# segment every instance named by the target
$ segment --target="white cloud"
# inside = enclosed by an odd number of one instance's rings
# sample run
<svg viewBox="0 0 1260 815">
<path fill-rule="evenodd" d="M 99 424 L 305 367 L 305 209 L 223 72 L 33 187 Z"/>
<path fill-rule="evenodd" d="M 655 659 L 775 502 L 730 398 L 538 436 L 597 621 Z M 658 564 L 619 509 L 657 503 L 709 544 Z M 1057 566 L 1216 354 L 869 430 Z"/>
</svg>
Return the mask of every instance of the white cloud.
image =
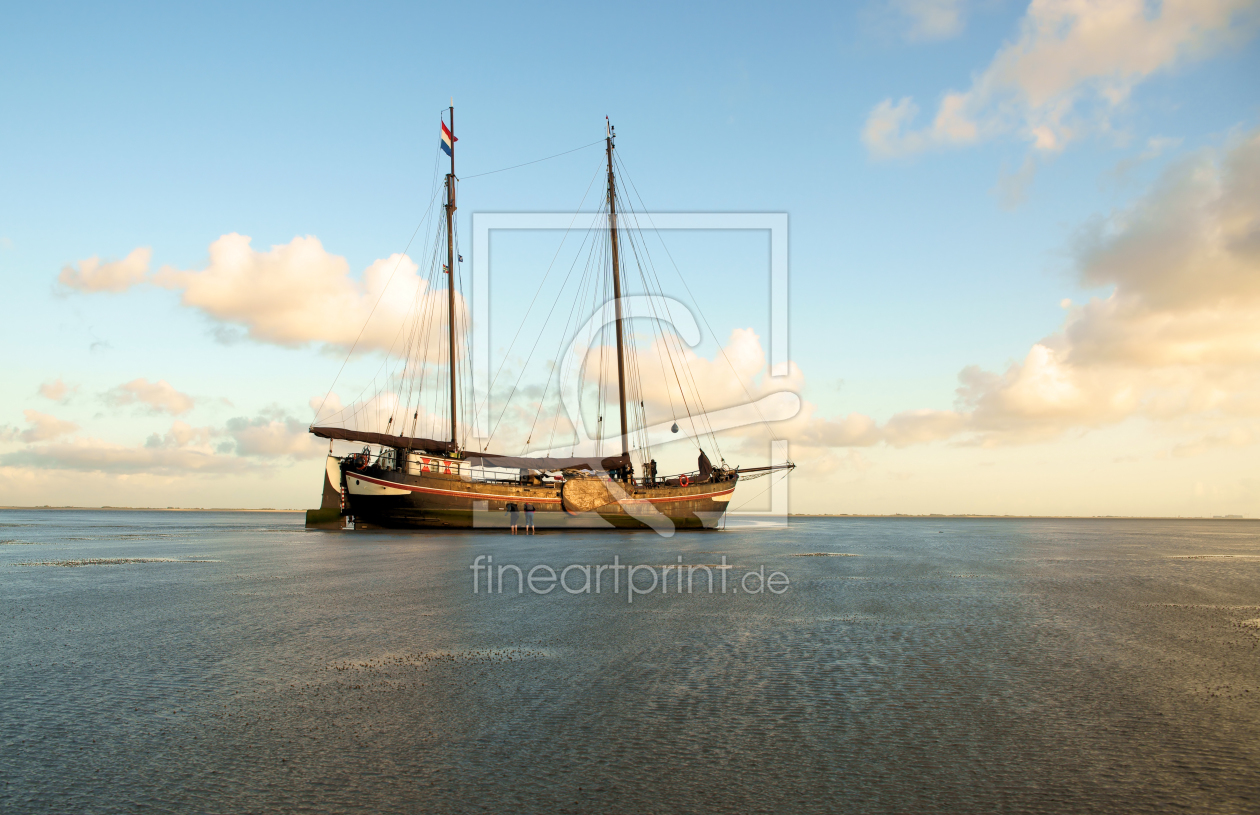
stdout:
<svg viewBox="0 0 1260 815">
<path fill-rule="evenodd" d="M 118 474 L 158 474 L 225 473 L 243 469 L 239 458 L 192 447 L 142 446 L 129 447 L 95 439 L 77 438 L 68 442 L 33 446 L 20 451 L 0 456 L 0 465 L 12 467 L 27 467 L 46 470 L 72 470 L 84 472 L 102 472 Z"/>
<path fill-rule="evenodd" d="M 662 412 L 658 420 L 665 420 L 665 412 L 672 410 L 674 419 L 684 414 L 686 410 L 679 400 L 675 368 L 665 361 L 672 357 L 686 386 L 691 410 L 696 411 L 701 398 L 705 410 L 715 410 L 746 403 L 783 390 L 799 391 L 804 386 L 804 378 L 799 368 L 791 363 L 787 376 L 770 381 L 767 376 L 766 354 L 754 329 L 733 329 L 724 347 L 711 359 L 700 356 L 671 334 L 668 339 L 657 338 L 650 346 L 639 351 L 637 365 L 641 390 L 646 403 Z M 587 359 L 589 379 L 598 376 L 599 353 L 590 353 Z"/>
<path fill-rule="evenodd" d="M 211 447 L 212 439 L 216 436 L 221 435 L 221 431 L 217 431 L 209 427 L 193 427 L 183 421 L 175 421 L 167 433 L 161 435 L 154 433 L 146 440 L 145 447 L 151 449 L 165 448 L 172 449 L 191 447 L 199 448 L 204 452 L 213 452 Z"/>
<path fill-rule="evenodd" d="M 1025 359 L 999 375 L 970 367 L 961 374 L 960 403 L 969 416 L 968 427 L 987 441 L 1036 437 L 1075 427 L 1096 427 L 1139 415 L 1160 421 L 1188 416 L 1215 417 L 1260 416 L 1260 133 L 1252 133 L 1221 157 L 1207 152 L 1170 168 L 1148 194 L 1131 207 L 1091 224 L 1078 245 L 1079 274 L 1086 285 L 1112 288 L 1111 294 L 1071 308 L 1064 329 L 1034 345 Z"/>
<path fill-rule="evenodd" d="M 239 456 L 270 458 L 287 457 L 298 459 L 323 455 L 325 451 L 324 442 L 309 433 L 306 425 L 292 418 L 280 416 L 261 416 L 253 419 L 235 418 L 228 421 L 226 431 L 236 441 L 236 451 Z"/>
<path fill-rule="evenodd" d="M 178 391 L 165 380 L 150 382 L 143 377 L 119 386 L 106 393 L 105 398 L 108 403 L 115 406 L 123 406 L 131 404 L 144 404 L 153 412 L 165 412 L 175 415 L 181 415 L 191 410 L 195 404 L 194 398 Z"/>
<path fill-rule="evenodd" d="M 38 390 L 39 395 L 51 401 L 60 402 L 64 401 L 71 393 L 77 390 L 77 386 L 71 387 L 59 378 L 41 384 Z"/>
<path fill-rule="evenodd" d="M 1034 344 L 1023 358 L 1001 371 L 964 368 L 954 409 L 903 410 L 882 423 L 860 413 L 826 419 L 808 402 L 796 417 L 777 425 L 775 433 L 818 455 L 837 448 L 917 445 L 945 439 L 984 445 L 1027 442 L 1139 418 L 1160 422 L 1195 418 L 1200 449 L 1219 438 L 1241 438 L 1232 431 L 1260 412 L 1260 133 L 1250 133 L 1222 152 L 1204 152 L 1169 167 L 1154 186 L 1131 206 L 1090 222 L 1075 246 L 1081 283 L 1110 291 L 1081 305 L 1064 300 L 1067 316 L 1063 328 Z M 705 409 L 714 410 L 749 402 L 780 390 L 801 391 L 805 379 L 794 366 L 786 380 L 767 378 L 765 354 L 754 331 L 733 331 L 721 354 L 707 360 L 688 348 L 674 349 L 690 390 L 703 394 Z M 381 292 L 379 261 L 360 287 L 311 238 L 256 254 L 244 238 L 220 248 L 245 259 L 237 263 L 214 253 L 207 271 L 179 273 L 188 293 L 200 287 L 228 293 L 224 301 L 236 303 L 243 285 L 232 270 L 247 267 L 281 279 L 299 265 L 289 251 L 330 263 L 321 275 L 334 299 L 343 295 L 364 308 L 371 292 Z M 233 420 L 224 431 L 240 456 L 297 458 L 317 455 L 324 445 L 306 437 L 304 425 L 280 414 Z M 660 372 L 660 347 L 641 347 L 638 365 L 649 424 L 686 413 L 680 403 L 671 404 L 665 390 L 676 388 L 671 371 Z M 389 393 L 345 408 L 335 394 L 320 418 L 380 431 L 398 407 Z M 265 336 L 296 338 L 292 312 L 271 312 L 263 297 L 253 326 Z M 520 410 L 518 439 L 506 428 L 502 437 L 524 444 L 538 404 Z M 326 313 L 326 306 L 312 302 L 296 307 L 304 314 Z M 423 284 L 413 277 L 415 295 L 423 296 Z M 435 417 L 424 415 L 420 436 Z M 331 343 L 338 335 L 335 328 L 323 335 Z M 586 363 L 597 366 L 596 353 Z"/>
<path fill-rule="evenodd" d="M 76 269 L 72 264 L 62 268 L 57 280 L 68 288 L 86 292 L 122 292 L 144 281 L 146 277 L 151 257 L 151 249 L 147 247 L 138 247 L 122 260 L 102 263 L 96 256 L 80 261 Z"/>
<path fill-rule="evenodd" d="M 877 104 L 868 117 L 863 130 L 862 138 L 871 152 L 882 157 L 886 157 L 917 152 L 927 147 L 930 142 L 926 135 L 908 130 L 910 124 L 918 114 L 919 109 L 911 97 L 904 97 L 895 103 L 890 99 L 886 99 Z"/>
<path fill-rule="evenodd" d="M 802 392 L 806 378 L 794 363 L 785 377 L 769 378 L 766 356 L 757 334 L 751 329 L 735 329 L 723 349 L 709 359 L 672 340 L 657 339 L 653 344 L 639 350 L 635 365 L 649 424 L 668 421 L 671 415 L 690 431 L 687 408 L 697 415 L 756 401 L 781 391 Z M 810 461 L 820 471 L 831 472 L 856 461 L 850 457 L 837 458 L 829 451 L 836 448 L 869 447 L 884 444 L 900 448 L 949 438 L 967 429 L 969 417 L 956 411 L 910 410 L 898 413 L 882 425 L 869 416 L 856 413 L 832 419 L 819 417 L 817 404 L 805 401 L 796 417 L 771 424 L 773 436 L 792 440 L 794 458 Z M 761 422 L 719 434 L 739 438 L 751 445 L 745 452 L 759 452 L 767 433 Z M 600 355 L 596 349 L 587 357 L 587 378 L 597 377 Z M 664 342 L 670 342 L 676 368 L 661 361 L 665 358 Z M 689 400 L 686 404 L 678 396 L 678 381 L 685 382 Z M 520 411 L 527 424 L 535 414 L 536 404 Z M 697 432 L 704 434 L 703 422 L 697 420 Z M 701 405 L 694 395 L 698 392 L 704 399 Z"/>
<path fill-rule="evenodd" d="M 29 409 L 24 411 L 25 420 L 32 426 L 17 434 L 17 438 L 25 442 L 38 442 L 48 440 L 72 433 L 78 430 L 79 426 L 72 422 L 64 421 L 50 415 Z"/>
<path fill-rule="evenodd" d="M 216 322 L 213 334 L 222 342 L 233 343 L 244 337 L 289 348 L 314 343 L 345 350 L 353 345 L 362 350 L 385 350 L 405 344 L 429 350 L 428 361 L 436 361 L 445 334 L 446 290 L 430 290 L 417 265 L 407 255 L 397 254 L 373 262 L 359 277 L 352 276 L 346 258 L 328 253 L 317 238 L 308 235 L 263 251 L 252 249 L 250 237 L 231 232 L 210 243 L 208 265 L 201 270 L 180 270 L 167 266 L 148 276 L 149 248 L 138 248 L 122 262 L 101 264 L 96 257 L 80 262 L 80 268 L 66 267 L 58 278 L 63 285 L 86 292 L 121 291 L 139 284 L 151 284 L 180 292 L 182 304 L 198 310 Z M 456 294 L 456 323 L 468 323 L 465 300 Z"/>
<path fill-rule="evenodd" d="M 883 444 L 899 448 L 947 439 L 967 430 L 969 417 L 956 411 L 925 409 L 908 410 L 897 413 L 882 425 L 870 416 L 854 413 L 841 417 L 829 419 L 818 416 L 816 406 L 807 402 L 798 418 L 783 423 L 777 430 L 781 435 L 800 445 L 813 449 L 834 448 L 871 447 Z"/>
<path fill-rule="evenodd" d="M 177 475 L 181 474 L 243 472 L 275 467 L 284 460 L 296 460 L 323 455 L 323 443 L 309 434 L 305 425 L 278 412 L 270 411 L 253 418 L 240 417 L 229 420 L 224 428 L 196 427 L 176 420 L 166 433 L 152 433 L 142 445 L 129 446 L 94 438 L 76 438 L 62 442 L 53 440 L 78 429 L 76 425 L 28 410 L 27 419 L 33 426 L 16 437 L 27 442 L 46 442 L 0 456 L 0 466 L 28 468 L 38 470 L 67 470 L 121 474 Z"/>
<path fill-rule="evenodd" d="M 936 146 L 958 146 L 1014 131 L 1040 151 L 1056 151 L 1085 132 L 1108 129 L 1110 115 L 1128 100 L 1134 88 L 1151 76 L 1213 53 L 1251 33 L 1255 16 L 1255 0 L 1165 0 L 1158 4 L 1140 0 L 1032 0 L 1014 41 L 1004 45 L 966 91 L 949 91 L 943 97 L 933 121 L 921 130 L 911 127 L 918 108 L 908 96 L 895 104 L 888 98 L 871 110 L 862 137 L 872 153 L 879 156 L 905 155 Z"/>
<path fill-rule="evenodd" d="M 430 291 L 417 266 L 408 256 L 396 254 L 372 263 L 358 280 L 351 276 L 347 260 L 327 252 L 318 239 L 309 236 L 263 251 L 253 250 L 250 238 L 234 233 L 222 236 L 209 246 L 209 264 L 202 270 L 180 271 L 165 267 L 155 275 L 156 284 L 181 292 L 181 302 L 220 322 L 241 326 L 253 340 L 293 347 L 314 342 L 347 349 L 358 340 L 359 349 L 387 350 L 420 329 L 431 335 L 415 346 L 438 349 L 445 320 L 423 319 L 423 315 L 445 311 L 446 291 Z M 463 297 L 457 297 L 457 320 L 465 319 Z"/>
<path fill-rule="evenodd" d="M 798 418 L 783 424 L 790 439 L 812 448 L 904 446 L 948 439 L 983 445 L 1029 442 L 1056 437 L 1068 431 L 1104 427 L 1136 417 L 1164 423 L 1186 420 L 1225 427 L 1174 448 L 1174 456 L 1196 455 L 1211 448 L 1251 444 L 1260 434 L 1234 425 L 1260 416 L 1260 130 L 1238 141 L 1222 155 L 1207 151 L 1169 168 L 1151 190 L 1132 206 L 1091 223 L 1083 232 L 1077 246 L 1078 273 L 1085 286 L 1111 288 L 1111 293 L 1078 306 L 1065 299 L 1068 316 L 1062 329 L 1032 346 L 1023 360 L 998 373 L 971 366 L 961 371 L 956 409 L 899 412 L 882 425 L 862 413 L 826 420 L 808 403 Z"/>
</svg>

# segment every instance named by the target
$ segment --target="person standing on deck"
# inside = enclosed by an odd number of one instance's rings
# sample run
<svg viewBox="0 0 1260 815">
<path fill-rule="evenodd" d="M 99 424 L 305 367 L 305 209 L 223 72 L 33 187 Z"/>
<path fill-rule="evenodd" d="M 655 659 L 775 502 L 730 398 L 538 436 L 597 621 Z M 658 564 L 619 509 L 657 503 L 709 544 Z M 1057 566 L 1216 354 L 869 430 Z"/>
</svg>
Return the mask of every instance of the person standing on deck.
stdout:
<svg viewBox="0 0 1260 815">
<path fill-rule="evenodd" d="M 535 508 L 533 504 L 527 501 L 524 505 L 526 532 L 526 534 L 535 534 L 534 521 L 534 516 Z"/>
<path fill-rule="evenodd" d="M 519 513 L 518 512 L 517 503 L 511 502 L 506 505 L 506 510 L 510 517 L 511 534 L 514 535 L 518 534 Z"/>
</svg>

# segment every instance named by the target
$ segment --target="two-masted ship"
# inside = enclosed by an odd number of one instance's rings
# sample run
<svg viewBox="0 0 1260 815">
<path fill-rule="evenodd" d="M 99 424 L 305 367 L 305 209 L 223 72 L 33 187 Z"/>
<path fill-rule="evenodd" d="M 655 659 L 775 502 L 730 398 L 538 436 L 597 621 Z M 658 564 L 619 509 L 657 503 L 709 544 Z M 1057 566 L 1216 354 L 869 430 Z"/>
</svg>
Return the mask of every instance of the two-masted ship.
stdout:
<svg viewBox="0 0 1260 815">
<path fill-rule="evenodd" d="M 457 308 L 457 261 L 462 261 L 457 247 L 454 106 L 441 126 L 440 150 L 451 160 L 445 177 L 442 221 L 434 241 L 434 257 L 446 260 L 432 281 L 446 280 L 443 340 L 449 405 L 447 438 L 429 438 L 413 435 L 420 413 L 398 403 L 382 428 L 344 427 L 325 420 L 309 427 L 310 434 L 330 440 L 321 510 L 308 511 L 308 526 L 342 527 L 348 517 L 357 528 L 504 528 L 512 510 L 533 509 L 536 528 L 653 529 L 667 534 L 676 529 L 720 529 L 740 480 L 794 468 L 791 463 L 749 468 L 714 465 L 694 434 L 688 437 L 695 446 L 696 466 L 692 471 L 660 475 L 646 435 L 635 445 L 635 433 L 646 425 L 642 395 L 631 391 L 641 382 L 628 351 L 627 327 L 632 315 L 623 314 L 624 225 L 619 225 L 618 162 L 615 153 L 615 128 L 605 124 L 606 193 L 600 215 L 605 224 L 594 228 L 602 242 L 596 273 L 612 300 L 619 435 L 611 437 L 601 431 L 595 449 L 566 456 L 488 452 L 488 443 L 470 445 L 467 425 L 461 425 L 460 372 L 459 348 L 466 347 Z M 699 393 L 682 394 L 681 419 L 696 427 Z M 332 454 L 334 440 L 362 444 L 361 451 L 339 456 Z M 409 386 L 433 388 L 434 376 L 422 383 L 413 375 Z M 676 385 L 683 389 L 687 377 L 673 364 Z M 432 341 L 435 333 L 416 331 L 416 342 Z M 411 359 L 431 358 L 420 352 Z"/>
</svg>

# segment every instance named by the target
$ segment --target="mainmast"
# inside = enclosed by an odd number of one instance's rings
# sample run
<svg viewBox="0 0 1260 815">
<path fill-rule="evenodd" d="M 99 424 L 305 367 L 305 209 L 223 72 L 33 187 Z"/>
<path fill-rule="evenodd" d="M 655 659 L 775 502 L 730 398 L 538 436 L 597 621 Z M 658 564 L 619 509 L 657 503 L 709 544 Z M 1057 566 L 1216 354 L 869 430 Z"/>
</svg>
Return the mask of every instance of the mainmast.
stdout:
<svg viewBox="0 0 1260 815">
<path fill-rule="evenodd" d="M 453 100 L 449 109 L 450 127 L 450 142 L 449 153 L 451 162 L 450 171 L 446 176 L 446 202 L 445 206 L 447 241 L 448 305 L 448 335 L 450 382 L 450 435 L 453 446 L 458 444 L 457 429 L 456 335 L 455 328 L 455 254 L 453 242 L 453 214 L 456 209 L 455 203 L 454 134 L 454 113 Z"/>
<path fill-rule="evenodd" d="M 623 315 L 622 310 L 617 220 L 615 201 L 615 176 L 613 164 L 613 155 L 615 131 L 606 120 L 606 147 L 608 174 L 607 194 L 608 198 L 611 247 L 613 290 L 615 301 L 617 360 L 622 455 L 628 460 L 629 450 L 628 418 L 626 396 L 624 350 Z M 629 471 L 625 476 L 629 479 Z"/>
</svg>

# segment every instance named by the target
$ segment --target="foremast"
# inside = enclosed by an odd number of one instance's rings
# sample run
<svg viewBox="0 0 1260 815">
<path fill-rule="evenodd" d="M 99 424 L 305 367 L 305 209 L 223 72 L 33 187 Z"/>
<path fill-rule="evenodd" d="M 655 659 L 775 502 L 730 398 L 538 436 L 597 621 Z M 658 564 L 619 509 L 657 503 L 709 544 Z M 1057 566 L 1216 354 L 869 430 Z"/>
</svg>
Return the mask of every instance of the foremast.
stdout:
<svg viewBox="0 0 1260 815">
<path fill-rule="evenodd" d="M 622 446 L 622 456 L 627 462 L 624 476 L 627 481 L 631 478 L 632 466 L 629 462 L 629 440 L 625 372 L 623 315 L 620 270 L 613 153 L 615 136 L 615 131 L 606 118 L 607 194 L 611 252 L 613 289 L 614 296 L 620 426 Z"/>
<path fill-rule="evenodd" d="M 449 141 L 450 171 L 446 176 L 446 199 L 445 210 L 447 243 L 448 323 L 449 373 L 450 399 L 450 441 L 453 446 L 458 446 L 457 407 L 456 334 L 455 323 L 455 256 L 453 237 L 453 214 L 456 209 L 455 198 L 454 128 L 453 98 L 449 111 Z"/>
</svg>

